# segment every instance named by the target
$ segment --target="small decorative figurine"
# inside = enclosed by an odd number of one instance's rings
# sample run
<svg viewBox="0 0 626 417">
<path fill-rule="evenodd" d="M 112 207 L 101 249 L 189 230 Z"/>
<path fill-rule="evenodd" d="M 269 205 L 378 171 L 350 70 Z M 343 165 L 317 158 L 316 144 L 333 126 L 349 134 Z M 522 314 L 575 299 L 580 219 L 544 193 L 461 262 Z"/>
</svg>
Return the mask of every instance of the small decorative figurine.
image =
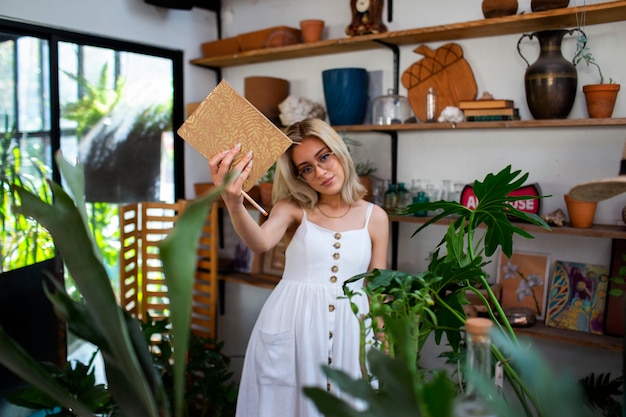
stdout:
<svg viewBox="0 0 626 417">
<path fill-rule="evenodd" d="M 384 0 L 350 0 L 350 4 L 352 13 L 352 21 L 345 31 L 346 35 L 351 36 L 355 36 L 369 34 L 382 33 L 388 31 L 385 25 L 382 21 L 382 13 L 384 4 Z"/>
</svg>

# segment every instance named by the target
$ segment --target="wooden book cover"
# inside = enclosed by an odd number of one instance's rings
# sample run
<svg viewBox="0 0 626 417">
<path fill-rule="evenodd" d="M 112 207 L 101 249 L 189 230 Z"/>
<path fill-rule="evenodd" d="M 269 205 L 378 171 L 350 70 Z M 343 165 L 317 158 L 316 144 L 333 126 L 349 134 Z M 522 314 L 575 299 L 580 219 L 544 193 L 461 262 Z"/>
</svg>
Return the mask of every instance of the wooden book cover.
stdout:
<svg viewBox="0 0 626 417">
<path fill-rule="evenodd" d="M 292 143 L 285 133 L 270 121 L 258 110 L 235 90 L 223 79 L 200 104 L 177 131 L 180 136 L 208 160 L 219 152 L 230 149 L 238 143 L 242 144 L 242 149 L 235 159 L 234 165 L 249 151 L 253 150 L 253 166 L 249 177 L 244 184 L 243 190 L 248 192 L 278 158 Z"/>
<path fill-rule="evenodd" d="M 506 108 L 510 108 L 514 107 L 514 100 L 498 99 L 491 99 L 489 100 L 480 100 L 464 101 L 460 101 L 458 106 L 460 110 L 473 109 L 485 109 Z"/>
<path fill-rule="evenodd" d="M 468 109 L 463 111 L 466 117 L 473 116 L 506 116 L 519 117 L 519 110 L 516 108 L 498 108 L 496 109 Z"/>
</svg>

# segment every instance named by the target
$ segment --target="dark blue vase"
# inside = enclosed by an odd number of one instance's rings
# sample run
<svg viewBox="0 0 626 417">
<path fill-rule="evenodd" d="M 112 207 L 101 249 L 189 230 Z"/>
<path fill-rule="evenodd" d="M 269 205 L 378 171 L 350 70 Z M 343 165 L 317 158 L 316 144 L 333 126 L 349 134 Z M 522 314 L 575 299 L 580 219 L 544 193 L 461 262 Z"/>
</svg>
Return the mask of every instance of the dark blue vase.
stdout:
<svg viewBox="0 0 626 417">
<path fill-rule="evenodd" d="M 325 102 L 329 120 L 331 125 L 353 125 L 362 124 L 364 120 L 367 104 L 368 82 L 368 74 L 366 69 L 360 68 L 336 68 L 323 71 L 322 74 Z"/>
</svg>

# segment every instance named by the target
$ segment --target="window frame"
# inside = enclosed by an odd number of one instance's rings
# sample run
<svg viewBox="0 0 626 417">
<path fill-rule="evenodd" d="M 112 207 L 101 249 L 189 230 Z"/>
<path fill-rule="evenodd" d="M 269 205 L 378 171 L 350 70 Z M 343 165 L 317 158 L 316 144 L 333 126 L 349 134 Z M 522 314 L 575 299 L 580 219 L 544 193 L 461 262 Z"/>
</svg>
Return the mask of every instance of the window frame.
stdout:
<svg viewBox="0 0 626 417">
<path fill-rule="evenodd" d="M 173 91 L 172 114 L 172 127 L 183 125 L 184 119 L 183 74 L 183 51 L 153 46 L 140 43 L 59 29 L 4 19 L 0 19 L 0 32 L 22 36 L 36 37 L 47 41 L 49 46 L 48 63 L 50 70 L 49 74 L 50 98 L 50 134 L 52 169 L 52 180 L 60 184 L 61 180 L 59 169 L 54 161 L 53 155 L 60 149 L 61 139 L 60 119 L 61 115 L 59 85 L 59 73 L 58 58 L 59 42 L 68 42 L 97 47 L 108 48 L 120 51 L 149 55 L 172 60 Z M 184 142 L 177 134 L 173 127 L 174 141 L 174 179 L 174 197 L 176 201 L 185 198 Z M 16 107 L 16 112 L 20 111 Z"/>
</svg>

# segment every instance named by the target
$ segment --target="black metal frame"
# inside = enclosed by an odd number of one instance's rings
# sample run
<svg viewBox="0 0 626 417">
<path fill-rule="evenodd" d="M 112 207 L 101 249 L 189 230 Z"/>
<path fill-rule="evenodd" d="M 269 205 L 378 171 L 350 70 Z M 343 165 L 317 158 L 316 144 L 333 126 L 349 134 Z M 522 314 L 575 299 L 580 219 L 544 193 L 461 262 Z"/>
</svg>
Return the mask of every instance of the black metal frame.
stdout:
<svg viewBox="0 0 626 417">
<path fill-rule="evenodd" d="M 183 51 L 163 48 L 122 40 L 40 26 L 28 23 L 3 19 L 0 19 L 0 32 L 18 36 L 31 36 L 47 40 L 50 48 L 49 60 L 50 74 L 50 135 L 52 156 L 60 147 L 61 132 L 60 125 L 60 110 L 58 76 L 58 43 L 64 41 L 107 48 L 165 58 L 172 60 L 173 82 L 174 86 L 173 97 L 173 126 L 181 126 L 184 120 L 183 75 Z M 184 142 L 175 132 L 174 150 L 174 192 L 176 200 L 185 198 L 184 147 Z M 52 179 L 60 183 L 60 173 L 52 157 L 53 162 L 52 171 Z"/>
</svg>

